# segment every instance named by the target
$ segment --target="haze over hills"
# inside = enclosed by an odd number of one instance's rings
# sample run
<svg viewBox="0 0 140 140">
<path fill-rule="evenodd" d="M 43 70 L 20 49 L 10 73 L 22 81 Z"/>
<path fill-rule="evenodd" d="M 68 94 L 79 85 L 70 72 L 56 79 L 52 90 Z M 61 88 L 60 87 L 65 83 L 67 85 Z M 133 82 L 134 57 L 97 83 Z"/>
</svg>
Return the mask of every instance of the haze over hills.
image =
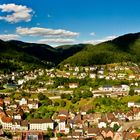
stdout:
<svg viewBox="0 0 140 140">
<path fill-rule="evenodd" d="M 86 44 L 68 45 L 61 46 L 54 48 L 48 45 L 31 43 L 27 43 L 19 41 L 4 41 L 0 40 L 0 70 L 3 71 L 25 70 L 30 69 L 45 67 L 49 67 L 59 65 L 63 65 L 67 63 L 72 64 L 70 65 L 84 66 L 96 64 L 105 64 L 117 62 L 128 61 L 139 62 L 140 58 L 140 33 L 135 33 L 133 34 L 127 34 L 119 37 L 111 41 L 104 42 L 97 45 Z"/>
</svg>

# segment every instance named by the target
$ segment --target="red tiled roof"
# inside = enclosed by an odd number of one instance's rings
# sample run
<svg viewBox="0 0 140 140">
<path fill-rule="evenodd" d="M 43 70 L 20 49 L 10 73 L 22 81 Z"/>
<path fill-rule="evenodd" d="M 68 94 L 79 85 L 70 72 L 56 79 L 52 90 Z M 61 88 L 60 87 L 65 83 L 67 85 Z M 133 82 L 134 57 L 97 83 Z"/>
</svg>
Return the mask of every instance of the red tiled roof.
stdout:
<svg viewBox="0 0 140 140">
<path fill-rule="evenodd" d="M 2 119 L 2 122 L 8 123 L 12 123 L 12 118 L 10 117 L 4 117 L 6 116 L 2 117 L 1 121 Z"/>
</svg>

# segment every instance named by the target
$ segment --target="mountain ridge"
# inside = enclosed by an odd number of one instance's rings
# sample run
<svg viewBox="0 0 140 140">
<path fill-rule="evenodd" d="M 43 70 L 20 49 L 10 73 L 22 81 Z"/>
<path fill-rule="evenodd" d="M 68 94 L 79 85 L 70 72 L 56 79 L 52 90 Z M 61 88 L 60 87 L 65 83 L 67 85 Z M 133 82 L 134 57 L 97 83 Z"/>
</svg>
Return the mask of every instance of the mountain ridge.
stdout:
<svg viewBox="0 0 140 140">
<path fill-rule="evenodd" d="M 54 48 L 48 45 L 42 44 L 29 43 L 16 40 L 6 41 L 4 41 L 0 40 L 0 71 L 6 71 L 25 70 L 39 68 L 48 68 L 54 66 L 63 66 L 63 65 L 68 63 L 75 66 L 87 66 L 97 64 L 104 64 L 120 62 L 127 61 L 139 62 L 140 58 L 140 32 L 137 33 L 132 33 L 123 35 L 116 38 L 112 40 L 101 43 L 96 45 L 88 44 L 61 45 L 55 48 Z"/>
<path fill-rule="evenodd" d="M 112 40 L 108 41 L 95 45 L 88 45 L 82 50 L 76 54 L 68 58 L 62 62 L 61 63 L 60 65 L 64 65 L 64 64 L 68 63 L 72 65 L 82 66 L 98 64 L 105 64 L 117 62 L 128 61 L 139 62 L 140 58 L 140 32 L 136 33 L 131 33 L 120 36 Z"/>
</svg>

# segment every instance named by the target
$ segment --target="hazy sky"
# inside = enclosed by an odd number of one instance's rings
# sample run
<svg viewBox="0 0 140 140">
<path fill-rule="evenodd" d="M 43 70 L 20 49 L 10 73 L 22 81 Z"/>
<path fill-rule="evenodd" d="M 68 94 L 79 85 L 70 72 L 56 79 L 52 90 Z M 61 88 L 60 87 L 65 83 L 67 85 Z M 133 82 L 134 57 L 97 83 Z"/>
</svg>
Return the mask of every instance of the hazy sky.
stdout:
<svg viewBox="0 0 140 140">
<path fill-rule="evenodd" d="M 140 0 L 0 0 L 0 39 L 7 40 L 14 39 L 23 41 L 41 43 L 53 45 L 57 45 L 77 43 L 91 43 L 95 44 L 106 40 L 115 38 L 117 36 L 122 35 L 128 33 L 140 32 Z"/>
</svg>

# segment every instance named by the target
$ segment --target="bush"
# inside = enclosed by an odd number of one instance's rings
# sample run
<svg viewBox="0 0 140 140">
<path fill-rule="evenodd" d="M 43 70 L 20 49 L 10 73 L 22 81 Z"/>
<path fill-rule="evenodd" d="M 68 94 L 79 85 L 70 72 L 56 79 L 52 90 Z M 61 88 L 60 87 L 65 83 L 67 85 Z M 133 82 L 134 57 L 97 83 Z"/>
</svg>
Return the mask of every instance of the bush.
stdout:
<svg viewBox="0 0 140 140">
<path fill-rule="evenodd" d="M 66 98 L 67 100 L 71 100 L 72 98 L 73 97 L 69 94 L 66 94 Z"/>
<path fill-rule="evenodd" d="M 62 100 L 61 103 L 61 107 L 65 107 L 66 105 L 66 101 Z"/>
<path fill-rule="evenodd" d="M 61 104 L 59 102 L 55 102 L 54 105 L 55 106 L 59 106 Z"/>
<path fill-rule="evenodd" d="M 46 96 L 44 94 L 40 93 L 38 95 L 38 99 L 41 100 L 42 100 L 46 99 Z"/>
<path fill-rule="evenodd" d="M 61 99 L 65 99 L 66 98 L 66 94 L 61 94 Z"/>
</svg>

